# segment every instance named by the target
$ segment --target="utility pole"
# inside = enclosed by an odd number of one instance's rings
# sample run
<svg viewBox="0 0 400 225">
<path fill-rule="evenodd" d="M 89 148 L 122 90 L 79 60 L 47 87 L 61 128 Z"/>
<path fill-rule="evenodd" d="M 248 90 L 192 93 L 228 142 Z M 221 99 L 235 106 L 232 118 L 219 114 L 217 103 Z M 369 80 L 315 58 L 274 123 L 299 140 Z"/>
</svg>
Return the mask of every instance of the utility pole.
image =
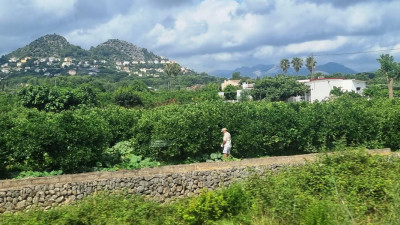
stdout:
<svg viewBox="0 0 400 225">
<path fill-rule="evenodd" d="M 313 76 L 314 72 L 314 57 L 312 52 L 311 54 L 311 79 L 313 79 L 314 75 Z"/>
</svg>

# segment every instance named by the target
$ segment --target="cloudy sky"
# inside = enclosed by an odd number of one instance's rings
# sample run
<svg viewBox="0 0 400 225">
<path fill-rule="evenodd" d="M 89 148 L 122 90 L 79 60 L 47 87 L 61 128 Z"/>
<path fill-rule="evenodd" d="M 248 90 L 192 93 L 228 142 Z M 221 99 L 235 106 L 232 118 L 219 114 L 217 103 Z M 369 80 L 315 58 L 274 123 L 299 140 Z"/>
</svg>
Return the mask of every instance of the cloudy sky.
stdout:
<svg viewBox="0 0 400 225">
<path fill-rule="evenodd" d="M 376 58 L 383 53 L 388 53 L 394 56 L 396 61 L 400 61 L 400 0 L 240 0 L 0 0 L 0 56 L 26 45 L 43 35 L 55 33 L 62 35 L 71 43 L 87 49 L 113 38 L 127 41 L 178 62 L 199 72 L 208 72 L 218 69 L 232 69 L 243 66 L 251 66 L 259 64 L 278 64 L 282 58 L 305 57 L 315 54 L 318 64 L 338 62 L 358 71 L 373 71 L 379 67 Z M 368 52 L 357 54 L 341 54 L 339 53 Z M 386 49 L 399 49 L 385 52 L 378 52 Z"/>
</svg>

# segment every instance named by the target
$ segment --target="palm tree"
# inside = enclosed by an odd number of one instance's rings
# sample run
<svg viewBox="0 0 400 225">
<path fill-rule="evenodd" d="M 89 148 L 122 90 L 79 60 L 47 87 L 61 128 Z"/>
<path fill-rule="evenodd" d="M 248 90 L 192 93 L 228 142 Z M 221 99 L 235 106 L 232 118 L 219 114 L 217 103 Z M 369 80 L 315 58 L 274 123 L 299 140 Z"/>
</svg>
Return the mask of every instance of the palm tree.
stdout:
<svg viewBox="0 0 400 225">
<path fill-rule="evenodd" d="M 288 69 L 290 68 L 290 64 L 288 59 L 282 59 L 280 62 L 280 66 L 285 74 L 286 74 Z"/>
<path fill-rule="evenodd" d="M 382 54 L 379 59 L 376 60 L 380 62 L 381 67 L 379 70 L 380 73 L 384 75 L 387 79 L 389 92 L 389 98 L 393 98 L 393 86 L 394 80 L 398 74 L 398 66 L 396 62 L 394 62 L 394 58 L 388 54 Z"/>
<path fill-rule="evenodd" d="M 299 70 L 303 65 L 303 60 L 301 59 L 302 58 L 294 57 L 291 62 L 293 67 L 295 70 L 298 76 L 298 72 Z"/>
<path fill-rule="evenodd" d="M 317 63 L 313 56 L 309 56 L 311 57 L 307 57 L 306 61 L 306 65 L 311 74 L 311 80 L 313 77 L 313 73 L 316 66 L 316 62 Z"/>
<path fill-rule="evenodd" d="M 168 90 L 170 90 L 171 83 L 170 80 L 171 77 L 174 76 L 176 77 L 177 75 L 181 70 L 181 68 L 179 64 L 177 63 L 169 63 L 171 64 L 167 64 L 164 68 L 164 72 L 167 74 L 168 78 Z"/>
</svg>

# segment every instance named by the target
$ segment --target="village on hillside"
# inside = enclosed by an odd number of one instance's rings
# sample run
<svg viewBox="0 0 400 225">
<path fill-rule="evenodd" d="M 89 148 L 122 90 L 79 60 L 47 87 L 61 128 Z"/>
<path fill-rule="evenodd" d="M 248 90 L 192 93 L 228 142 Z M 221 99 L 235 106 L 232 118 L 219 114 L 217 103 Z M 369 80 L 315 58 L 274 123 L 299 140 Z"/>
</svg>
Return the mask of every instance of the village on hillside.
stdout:
<svg viewBox="0 0 400 225">
<path fill-rule="evenodd" d="M 52 57 L 43 57 L 39 58 L 29 57 L 25 57 L 20 59 L 15 57 L 10 58 L 8 62 L 1 64 L 1 72 L 5 74 L 20 72 L 41 74 L 46 76 L 69 75 L 96 75 L 104 70 L 112 70 L 116 72 L 122 72 L 141 77 L 158 77 L 164 73 L 164 65 L 172 63 L 176 63 L 176 61 L 166 59 L 165 57 L 161 57 L 161 60 L 120 61 L 94 60 L 78 60 L 72 57 L 65 57 L 63 58 L 50 56 Z M 191 71 L 188 67 L 181 66 L 181 72 L 184 73 Z"/>
</svg>

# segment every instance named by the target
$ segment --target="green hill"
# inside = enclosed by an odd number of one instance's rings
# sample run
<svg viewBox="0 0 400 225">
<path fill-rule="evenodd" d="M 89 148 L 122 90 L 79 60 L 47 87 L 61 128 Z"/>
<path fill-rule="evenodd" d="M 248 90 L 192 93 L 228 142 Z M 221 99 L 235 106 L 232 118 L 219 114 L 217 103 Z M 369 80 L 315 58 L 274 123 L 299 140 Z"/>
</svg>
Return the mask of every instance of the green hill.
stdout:
<svg viewBox="0 0 400 225">
<path fill-rule="evenodd" d="M 111 39 L 95 47 L 93 47 L 89 50 L 93 57 L 104 58 L 116 60 L 134 60 L 139 61 L 143 60 L 147 61 L 152 60 L 158 60 L 162 58 L 144 48 L 139 47 L 128 42 L 117 39 Z"/>
<path fill-rule="evenodd" d="M 50 34 L 41 37 L 32 42 L 28 45 L 24 47 L 18 49 L 5 56 L 8 58 L 17 57 L 15 58 L 32 57 L 80 57 L 89 56 L 90 54 L 89 52 L 81 48 L 81 47 L 70 44 L 65 38 L 59 35 L 55 34 Z"/>
</svg>

